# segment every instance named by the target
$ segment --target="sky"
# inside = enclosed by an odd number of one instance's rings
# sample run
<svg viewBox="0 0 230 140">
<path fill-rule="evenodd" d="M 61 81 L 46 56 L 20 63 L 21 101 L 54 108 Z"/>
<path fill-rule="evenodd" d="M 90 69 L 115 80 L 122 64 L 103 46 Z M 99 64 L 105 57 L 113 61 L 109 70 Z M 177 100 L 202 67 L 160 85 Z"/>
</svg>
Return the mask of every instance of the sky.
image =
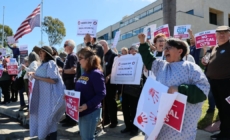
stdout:
<svg viewBox="0 0 230 140">
<path fill-rule="evenodd" d="M 43 17 L 48 16 L 55 18 L 57 18 L 63 22 L 66 29 L 66 36 L 63 40 L 61 44 L 55 46 L 58 50 L 63 47 L 64 41 L 68 39 L 73 39 L 77 45 L 83 42 L 83 36 L 77 36 L 77 21 L 83 19 L 97 19 L 98 21 L 97 32 L 119 21 L 126 15 L 131 15 L 136 11 L 146 6 L 155 1 L 156 0 L 43 0 Z M 2 24 L 3 18 L 3 6 L 5 6 L 4 15 L 4 24 L 10 26 L 14 34 L 20 25 L 26 18 L 41 2 L 41 0 L 0 0 L 0 24 Z M 38 45 L 41 40 L 41 27 L 35 27 L 31 33 L 25 35 L 17 41 L 19 41 L 18 46 L 24 45 L 28 45 L 29 53 L 35 45 Z M 44 31 L 43 33 L 43 40 L 44 44 L 49 46 L 48 37 Z"/>
</svg>

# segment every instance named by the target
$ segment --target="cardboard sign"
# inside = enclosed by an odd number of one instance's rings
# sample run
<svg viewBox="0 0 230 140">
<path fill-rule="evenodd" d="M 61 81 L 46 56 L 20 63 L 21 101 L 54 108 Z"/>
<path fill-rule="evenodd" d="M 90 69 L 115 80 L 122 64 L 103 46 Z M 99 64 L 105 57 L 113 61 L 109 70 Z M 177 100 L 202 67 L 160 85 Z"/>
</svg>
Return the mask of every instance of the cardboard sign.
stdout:
<svg viewBox="0 0 230 140">
<path fill-rule="evenodd" d="M 120 31 L 117 31 L 113 42 L 113 46 L 110 48 L 116 48 L 117 44 L 119 40 L 120 35 Z"/>
<path fill-rule="evenodd" d="M 89 34 L 93 37 L 96 37 L 96 34 L 98 22 L 97 20 L 79 20 L 78 23 L 78 28 L 77 35 L 80 36 L 86 36 L 84 35 Z"/>
<path fill-rule="evenodd" d="M 78 92 L 71 90 L 65 90 L 65 94 L 66 106 L 66 111 L 67 115 L 71 117 L 73 119 L 78 122 L 79 120 L 79 110 L 78 110 L 80 103 L 80 92 Z"/>
<path fill-rule="evenodd" d="M 182 94 L 178 94 L 177 98 L 176 99 L 173 104 L 173 105 L 168 114 L 166 117 L 165 124 L 166 124 L 177 131 L 180 132 L 182 131 L 182 127 L 184 118 L 185 111 L 187 99 L 187 96 L 186 96 Z"/>
<path fill-rule="evenodd" d="M 167 36 L 165 37 L 170 37 L 170 34 L 168 24 L 167 24 L 160 26 L 157 28 L 156 29 L 154 32 L 154 36 L 155 36 L 160 33 L 164 34 Z"/>
<path fill-rule="evenodd" d="M 6 49 L 4 48 L 0 48 L 0 52 L 2 53 L 2 56 L 6 56 Z"/>
<path fill-rule="evenodd" d="M 18 73 L 18 65 L 17 64 L 13 64 L 7 63 L 7 70 L 9 75 L 17 75 Z"/>
<path fill-rule="evenodd" d="M 154 32 L 156 29 L 156 24 L 154 24 L 149 26 L 148 26 L 144 28 L 143 32 L 146 36 L 146 39 L 150 41 L 152 44 L 153 42 L 154 36 Z"/>
<path fill-rule="evenodd" d="M 191 25 L 181 25 L 177 26 L 174 26 L 174 37 L 176 38 L 180 38 L 181 36 L 181 39 L 188 39 L 189 37 L 188 29 L 191 29 Z"/>
<path fill-rule="evenodd" d="M 216 37 L 216 31 L 214 30 L 209 30 L 207 31 L 200 32 L 196 34 L 195 35 L 196 49 L 198 49 L 202 48 L 206 46 L 216 46 L 217 42 Z"/>
<path fill-rule="evenodd" d="M 8 36 L 7 39 L 8 44 L 11 44 L 18 43 L 18 41 L 15 41 L 14 36 Z"/>
<path fill-rule="evenodd" d="M 131 55 L 131 54 L 129 55 L 124 55 L 119 57 L 115 57 L 112 69 L 111 78 L 111 83 L 114 84 L 128 84 L 139 85 L 140 83 L 141 76 L 142 72 L 143 64 L 142 59 L 140 55 L 140 54 Z"/>
</svg>

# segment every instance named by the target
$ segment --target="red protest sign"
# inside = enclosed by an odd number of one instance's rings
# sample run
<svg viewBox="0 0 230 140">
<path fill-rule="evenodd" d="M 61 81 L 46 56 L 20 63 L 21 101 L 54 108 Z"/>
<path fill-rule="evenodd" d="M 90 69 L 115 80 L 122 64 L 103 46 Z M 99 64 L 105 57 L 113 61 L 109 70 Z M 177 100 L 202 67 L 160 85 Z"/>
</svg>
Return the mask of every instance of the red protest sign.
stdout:
<svg viewBox="0 0 230 140">
<path fill-rule="evenodd" d="M 168 24 L 164 24 L 166 25 L 158 26 L 160 27 L 156 28 L 156 32 L 155 30 L 154 35 L 155 36 L 160 33 L 164 34 L 167 36 L 165 37 L 170 37 L 170 34 Z"/>
<path fill-rule="evenodd" d="M 69 90 L 65 90 L 65 94 L 66 106 L 66 111 L 67 115 L 71 117 L 73 119 L 78 122 L 79 120 L 79 110 L 78 110 L 80 103 L 80 92 L 73 91 Z"/>
<path fill-rule="evenodd" d="M 17 75 L 18 73 L 18 66 L 15 64 L 7 64 L 7 70 L 9 75 Z"/>
<path fill-rule="evenodd" d="M 216 37 L 215 32 L 216 34 L 215 30 L 208 30 L 210 31 L 205 31 L 195 34 L 196 48 L 197 49 L 204 48 L 202 47 L 209 46 L 215 46 L 217 44 Z"/>
<path fill-rule="evenodd" d="M 175 101 L 174 102 L 172 107 L 169 112 L 167 116 L 166 115 L 165 124 L 166 124 L 176 130 L 180 132 L 182 131 L 182 128 L 184 117 L 186 105 L 187 96 L 186 96 L 179 94 Z"/>
</svg>

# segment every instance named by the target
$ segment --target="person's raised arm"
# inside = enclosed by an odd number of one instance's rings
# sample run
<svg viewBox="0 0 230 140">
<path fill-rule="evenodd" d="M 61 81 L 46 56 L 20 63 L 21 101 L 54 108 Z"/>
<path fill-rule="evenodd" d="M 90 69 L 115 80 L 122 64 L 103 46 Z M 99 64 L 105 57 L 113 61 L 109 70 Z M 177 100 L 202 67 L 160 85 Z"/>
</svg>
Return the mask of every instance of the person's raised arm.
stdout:
<svg viewBox="0 0 230 140">
<path fill-rule="evenodd" d="M 7 45 L 12 51 L 13 47 L 11 47 L 8 43 Z"/>
<path fill-rule="evenodd" d="M 189 32 L 190 39 L 194 40 L 195 43 L 195 38 L 193 34 L 191 29 L 188 29 L 188 34 Z"/>
<path fill-rule="evenodd" d="M 139 49 L 139 53 L 141 54 L 142 58 L 144 64 L 148 70 L 151 70 L 153 61 L 156 59 L 152 54 L 150 50 L 150 45 L 149 47 L 148 43 L 145 42 L 145 34 L 139 34 L 138 36 L 140 44 Z"/>
</svg>

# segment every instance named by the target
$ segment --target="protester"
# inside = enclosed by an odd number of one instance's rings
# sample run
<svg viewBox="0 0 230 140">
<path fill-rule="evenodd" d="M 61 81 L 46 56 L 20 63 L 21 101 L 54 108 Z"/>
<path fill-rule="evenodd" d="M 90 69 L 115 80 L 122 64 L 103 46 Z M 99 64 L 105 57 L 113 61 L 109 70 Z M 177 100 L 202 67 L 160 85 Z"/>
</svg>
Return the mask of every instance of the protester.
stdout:
<svg viewBox="0 0 230 140">
<path fill-rule="evenodd" d="M 55 59 L 55 61 L 58 66 L 58 67 L 63 68 L 64 64 L 64 63 L 59 56 L 57 49 L 55 47 L 51 47 L 53 51 L 53 56 Z"/>
<path fill-rule="evenodd" d="M 116 95 L 117 87 L 115 84 L 111 84 L 110 81 L 111 73 L 114 60 L 114 59 L 117 55 L 109 48 L 107 42 L 104 40 L 99 41 L 99 42 L 102 46 L 104 50 L 105 71 L 105 75 L 106 91 L 106 95 L 103 106 L 103 124 L 104 126 L 110 124 L 109 128 L 114 128 L 116 127 L 118 123 L 117 116 L 117 110 Z"/>
<path fill-rule="evenodd" d="M 183 58 L 184 61 L 189 61 L 195 63 L 195 61 L 192 55 L 190 55 L 190 47 L 186 41 L 183 41 L 187 48 L 187 52 Z"/>
<path fill-rule="evenodd" d="M 34 87 L 33 88 L 31 101 L 30 105 L 30 136 L 32 137 L 37 135 L 39 139 L 43 139 L 45 138 L 48 140 L 57 140 L 57 123 L 62 116 L 65 111 L 65 102 L 63 98 L 64 94 L 64 91 L 65 87 L 61 77 L 58 71 L 58 68 L 52 56 L 53 52 L 51 48 L 52 47 L 44 46 L 40 48 L 37 49 L 40 49 L 39 54 L 42 63 L 38 68 L 35 73 L 29 73 L 30 76 L 35 79 Z"/>
<path fill-rule="evenodd" d="M 167 36 L 166 38 L 165 34 L 159 33 L 161 34 L 157 34 L 154 38 L 154 45 L 156 48 L 156 49 L 153 54 L 154 56 L 155 57 L 162 60 L 164 59 L 164 54 L 163 49 L 165 45 L 166 40 Z"/>
<path fill-rule="evenodd" d="M 81 138 L 83 140 L 93 140 L 94 138 L 94 133 L 96 129 L 96 126 L 100 118 L 100 114 L 101 102 L 105 96 L 106 94 L 105 84 L 104 77 L 100 63 L 100 59 L 96 54 L 94 51 L 89 48 L 83 48 L 77 53 L 81 67 L 85 70 L 84 74 L 80 76 L 81 77 L 77 80 L 75 90 L 81 92 L 80 104 L 79 111 L 79 126 Z"/>
<path fill-rule="evenodd" d="M 192 55 L 195 60 L 195 62 L 198 66 L 200 63 L 200 57 L 201 49 L 196 49 L 195 42 L 195 38 L 193 34 L 191 29 L 188 29 L 188 31 L 190 38 L 189 43 L 190 41 L 190 55 Z"/>
<path fill-rule="evenodd" d="M 139 51 L 142 57 L 144 63 L 147 69 L 153 71 L 154 75 L 156 76 L 156 80 L 169 87 L 168 93 L 173 94 L 171 93 L 178 92 L 187 96 L 188 97 L 186 107 L 183 124 L 183 127 L 181 133 L 168 126 L 164 124 L 157 138 L 160 140 L 164 139 L 169 140 L 175 140 L 179 139 L 184 140 L 194 140 L 196 137 L 197 123 L 200 117 L 202 110 L 201 111 L 203 101 L 206 100 L 210 87 L 207 79 L 199 66 L 193 63 L 186 61 L 182 61 L 182 59 L 185 55 L 187 51 L 187 48 L 183 41 L 176 39 L 172 38 L 166 41 L 164 48 L 164 54 L 166 58 L 166 61 L 157 59 L 150 53 L 149 46 L 145 41 L 145 34 L 139 34 L 138 36 L 140 43 Z"/>
<path fill-rule="evenodd" d="M 75 75 L 77 71 L 77 57 L 74 53 L 73 51 L 75 47 L 76 46 L 74 41 L 72 40 L 67 40 L 66 42 L 65 40 L 64 46 L 65 52 L 68 54 L 66 58 L 62 72 L 62 74 L 63 80 L 65 84 L 67 90 L 74 90 L 75 88 Z M 65 114 L 66 118 L 59 123 L 63 123 L 62 126 L 65 127 L 71 127 L 76 125 L 76 121 L 75 121 L 72 119 L 67 115 L 66 116 Z"/>
<path fill-rule="evenodd" d="M 135 136 L 138 135 L 138 128 L 132 123 L 134 123 L 134 119 L 136 114 L 136 110 L 137 108 L 138 102 L 141 92 L 143 84 L 143 80 L 140 85 L 123 85 L 122 88 L 122 108 L 124 120 L 125 126 L 126 126 L 125 129 L 121 130 L 121 133 L 127 133 L 129 132 L 131 136 Z M 130 49 L 131 54 L 134 55 L 138 52 L 138 49 L 136 45 L 132 45 L 132 46 Z"/>
<path fill-rule="evenodd" d="M 9 74 L 8 75 L 7 67 L 7 63 L 9 63 L 9 59 L 8 58 L 4 58 L 6 59 L 3 59 L 3 64 L 2 64 L 4 69 L 2 75 L 2 77 L 0 79 L 0 86 L 2 90 L 2 92 L 4 96 L 4 100 L 5 101 L 1 102 L 1 104 L 5 104 L 5 105 L 9 103 L 10 103 L 10 90 L 11 78 Z"/>
<path fill-rule="evenodd" d="M 18 63 L 18 57 L 20 54 L 20 53 L 19 49 L 15 43 L 12 48 L 8 43 L 8 47 L 12 50 L 13 54 L 13 58 L 15 58 Z"/>
<path fill-rule="evenodd" d="M 226 99 L 229 97 L 230 99 L 230 91 L 229 87 L 230 83 L 230 42 L 229 38 L 230 36 L 230 30 L 228 26 L 218 26 L 216 30 L 216 40 L 217 38 L 218 45 L 213 48 L 211 54 L 210 60 L 206 64 L 203 58 L 202 63 L 207 67 L 206 74 L 209 80 L 211 86 L 211 90 L 213 94 L 215 100 L 216 106 L 218 109 L 218 115 L 221 123 L 220 126 L 220 133 L 211 136 L 212 139 L 223 140 L 225 140 L 230 139 L 230 106 Z"/>
<path fill-rule="evenodd" d="M 121 55 L 127 55 L 129 51 L 128 48 L 124 47 L 122 48 L 121 49 Z"/>
</svg>

